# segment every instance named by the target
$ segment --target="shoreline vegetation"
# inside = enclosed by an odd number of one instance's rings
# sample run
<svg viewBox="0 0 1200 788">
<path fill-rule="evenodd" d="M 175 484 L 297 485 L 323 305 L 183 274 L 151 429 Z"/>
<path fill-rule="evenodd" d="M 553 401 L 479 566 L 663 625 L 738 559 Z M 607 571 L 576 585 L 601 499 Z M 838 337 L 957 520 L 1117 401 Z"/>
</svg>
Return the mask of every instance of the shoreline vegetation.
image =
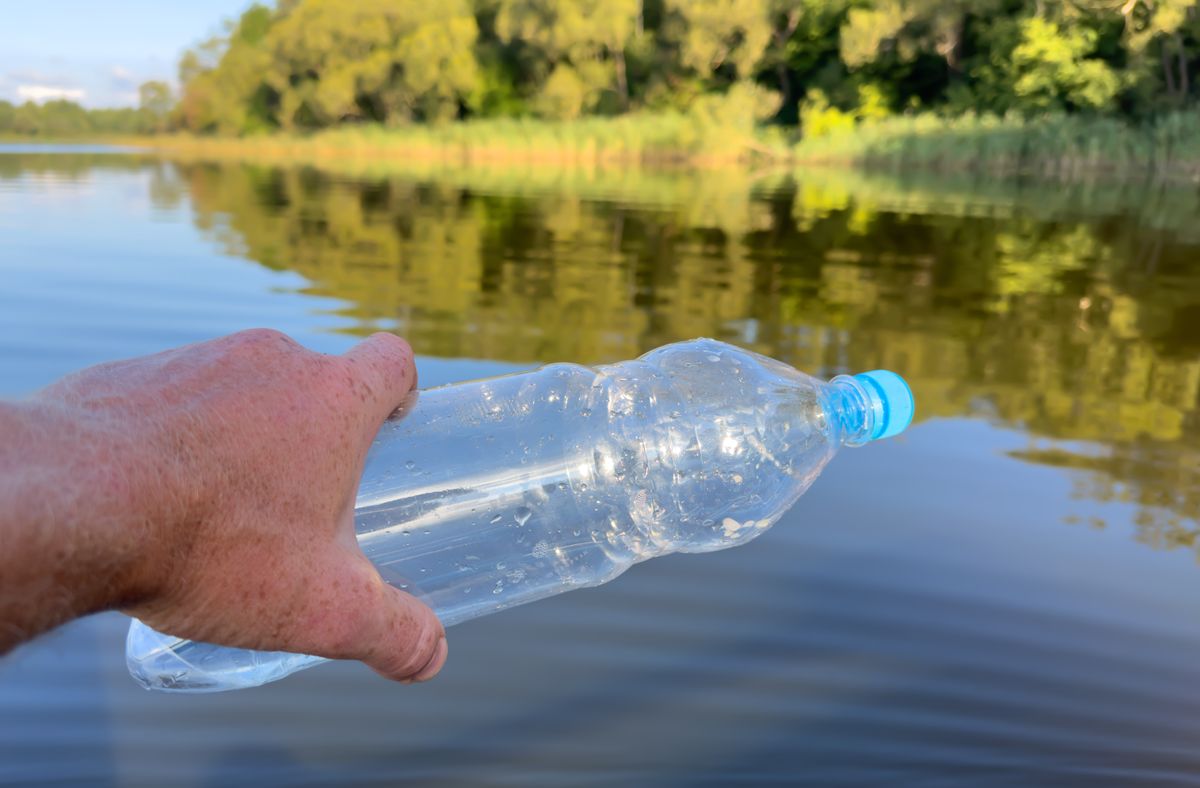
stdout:
<svg viewBox="0 0 1200 788">
<path fill-rule="evenodd" d="M 731 231 L 727 223 L 745 213 L 745 203 L 753 195 L 765 199 L 774 194 L 795 192 L 804 211 L 819 213 L 845 210 L 900 213 L 934 213 L 998 218 L 1037 217 L 1049 221 L 1072 221 L 1118 215 L 1136 217 L 1141 225 L 1200 242 L 1200 190 L 1187 181 L 1143 178 L 1115 178 L 1099 181 L 1091 176 L 1056 180 L 1024 177 L 998 177 L 982 172 L 934 172 L 918 169 L 898 170 L 875 167 L 796 164 L 781 160 L 713 166 L 615 163 L 519 158 L 414 157 L 356 145 L 347 152 L 331 145 L 314 154 L 313 140 L 260 139 L 248 146 L 249 140 L 189 139 L 175 137 L 170 148 L 139 146 L 136 139 L 108 140 L 126 144 L 121 152 L 83 151 L 69 155 L 35 151 L 19 156 L 0 156 L 0 181 L 20 171 L 86 172 L 90 167 L 150 167 L 154 173 L 195 173 L 238 169 L 261 179 L 286 178 L 307 173 L 341 179 L 393 185 L 419 183 L 449 186 L 474 193 L 536 197 L 548 194 L 673 210 L 685 203 L 709 217 L 704 221 Z"/>
<path fill-rule="evenodd" d="M 139 86 L 137 107 L 89 109 L 67 100 L 0 104 L 0 133 L 36 138 L 138 137 L 139 143 L 165 152 L 297 162 L 336 159 L 420 159 L 457 163 L 536 162 L 553 166 L 666 165 L 860 165 L 875 170 L 952 173 L 1058 181 L 1121 178 L 1200 183 L 1200 0 L 541 0 L 279 0 L 251 6 L 180 56 L 175 84 L 152 80 Z"/>
<path fill-rule="evenodd" d="M 951 120 L 930 115 L 899 116 L 856 125 L 832 136 L 794 138 L 778 127 L 734 127 L 704 122 L 683 114 L 636 115 L 561 121 L 526 119 L 469 120 L 436 126 L 417 125 L 395 128 L 375 126 L 339 127 L 306 134 L 279 134 L 233 137 L 174 134 L 117 138 L 121 142 L 149 148 L 162 154 L 190 158 L 234 159 L 289 164 L 330 162 L 424 161 L 444 165 L 534 165 L 584 167 L 617 166 L 673 167 L 782 166 L 858 167 L 896 173 L 967 174 L 1047 180 L 1123 179 L 1200 182 L 1200 112 L 1178 112 L 1138 126 L 1117 119 L 1051 116 L 1035 119 L 970 115 Z"/>
</svg>

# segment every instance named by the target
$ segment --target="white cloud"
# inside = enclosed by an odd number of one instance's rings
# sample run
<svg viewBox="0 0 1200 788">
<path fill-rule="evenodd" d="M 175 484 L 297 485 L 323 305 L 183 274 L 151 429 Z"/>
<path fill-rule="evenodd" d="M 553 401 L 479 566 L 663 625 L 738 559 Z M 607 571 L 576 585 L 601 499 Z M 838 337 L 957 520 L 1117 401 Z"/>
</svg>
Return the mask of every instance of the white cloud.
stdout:
<svg viewBox="0 0 1200 788">
<path fill-rule="evenodd" d="M 78 88 L 67 88 L 47 85 L 21 84 L 16 87 L 17 96 L 21 99 L 36 102 L 41 102 L 59 99 L 65 99 L 75 101 L 82 101 L 85 96 L 85 90 Z"/>
<path fill-rule="evenodd" d="M 115 89 L 128 88 L 136 84 L 136 77 L 132 71 L 120 65 L 113 65 L 110 70 L 110 76 Z"/>
</svg>

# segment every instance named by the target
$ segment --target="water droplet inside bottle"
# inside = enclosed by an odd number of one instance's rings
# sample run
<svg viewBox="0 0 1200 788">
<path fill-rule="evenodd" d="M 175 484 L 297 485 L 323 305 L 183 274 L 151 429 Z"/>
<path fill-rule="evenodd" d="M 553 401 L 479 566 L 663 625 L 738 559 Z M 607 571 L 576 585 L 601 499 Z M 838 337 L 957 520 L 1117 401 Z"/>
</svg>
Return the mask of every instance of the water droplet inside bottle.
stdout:
<svg viewBox="0 0 1200 788">
<path fill-rule="evenodd" d="M 718 362 L 721 360 L 719 355 L 710 353 L 706 357 L 709 362 Z"/>
<path fill-rule="evenodd" d="M 502 518 L 502 515 L 498 514 L 494 516 L 488 521 L 492 524 L 495 524 L 500 522 Z"/>
<path fill-rule="evenodd" d="M 519 526 L 524 526 L 533 514 L 530 508 L 526 506 L 521 506 L 516 509 L 514 513 L 514 519 Z"/>
<path fill-rule="evenodd" d="M 405 467 L 410 470 L 415 468 L 415 462 L 410 459 L 404 463 Z"/>
</svg>

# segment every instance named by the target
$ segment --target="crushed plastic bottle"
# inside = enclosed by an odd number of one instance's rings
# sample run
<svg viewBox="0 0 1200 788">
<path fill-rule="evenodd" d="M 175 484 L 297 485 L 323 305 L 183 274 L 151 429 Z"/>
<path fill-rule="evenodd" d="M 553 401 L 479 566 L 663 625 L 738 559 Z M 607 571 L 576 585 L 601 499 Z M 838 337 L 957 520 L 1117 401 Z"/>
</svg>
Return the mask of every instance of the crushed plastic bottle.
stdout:
<svg viewBox="0 0 1200 788">
<path fill-rule="evenodd" d="M 769 358 L 713 340 L 701 339 L 664 346 L 632 361 L 591 368 L 572 364 L 551 364 L 534 371 L 419 391 L 384 424 L 369 454 L 356 501 L 356 528 L 360 546 L 389 583 L 419 595 L 447 626 L 573 589 L 606 583 L 640 561 L 674 552 L 703 552 L 741 545 L 765 531 L 803 494 L 841 446 L 855 446 L 902 432 L 912 420 L 914 404 L 910 388 L 895 372 L 876 371 L 822 381 Z M 171 637 L 133 621 L 126 644 L 129 673 L 146 688 L 170 691 L 220 691 L 261 685 L 325 660 L 305 655 L 229 648 Z"/>
</svg>

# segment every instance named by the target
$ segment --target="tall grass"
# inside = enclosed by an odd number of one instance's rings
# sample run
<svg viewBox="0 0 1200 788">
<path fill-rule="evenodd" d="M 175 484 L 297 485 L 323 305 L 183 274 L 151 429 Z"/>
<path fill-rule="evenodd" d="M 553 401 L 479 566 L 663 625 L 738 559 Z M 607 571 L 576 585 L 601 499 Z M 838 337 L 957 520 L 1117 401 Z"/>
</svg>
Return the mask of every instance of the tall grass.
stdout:
<svg viewBox="0 0 1200 788">
<path fill-rule="evenodd" d="M 1172 113 L 1136 126 L 1114 118 L 1055 115 L 1032 118 L 966 115 L 951 119 L 929 114 L 894 117 L 857 126 L 852 133 L 804 139 L 792 149 L 796 160 L 812 163 L 853 163 L 896 170 L 968 171 L 1062 179 L 1110 175 L 1200 180 L 1200 111 Z"/>
<path fill-rule="evenodd" d="M 273 159 L 298 159 L 319 158 L 368 159 L 392 158 L 430 160 L 465 164 L 512 161 L 578 165 L 660 163 L 729 164 L 755 157 L 786 159 L 790 152 L 781 137 L 746 126 L 716 124 L 687 114 L 667 113 L 650 115 L 637 114 L 612 118 L 587 118 L 566 122 L 551 122 L 520 118 L 471 121 L 441 125 L 417 125 L 392 128 L 377 126 L 344 127 L 307 135 L 277 135 L 231 139 L 185 136 L 167 136 L 142 141 L 160 149 L 223 155 L 244 155 Z"/>
<path fill-rule="evenodd" d="M 1135 126 L 1113 118 L 1052 115 L 1030 118 L 967 115 L 952 119 L 930 114 L 898 116 L 860 124 L 835 134 L 803 138 L 793 144 L 785 131 L 674 113 L 550 122 L 526 119 L 481 120 L 435 126 L 418 125 L 395 128 L 368 126 L 345 127 L 306 135 L 281 134 L 233 139 L 186 136 L 143 137 L 140 143 L 178 155 L 243 158 L 267 161 L 306 162 L 334 159 L 364 163 L 406 160 L 472 166 L 515 163 L 560 166 L 667 164 L 722 166 L 745 163 L 855 165 L 896 172 L 955 172 L 1067 180 L 1114 176 L 1200 181 L 1200 112 L 1178 112 Z"/>
</svg>

